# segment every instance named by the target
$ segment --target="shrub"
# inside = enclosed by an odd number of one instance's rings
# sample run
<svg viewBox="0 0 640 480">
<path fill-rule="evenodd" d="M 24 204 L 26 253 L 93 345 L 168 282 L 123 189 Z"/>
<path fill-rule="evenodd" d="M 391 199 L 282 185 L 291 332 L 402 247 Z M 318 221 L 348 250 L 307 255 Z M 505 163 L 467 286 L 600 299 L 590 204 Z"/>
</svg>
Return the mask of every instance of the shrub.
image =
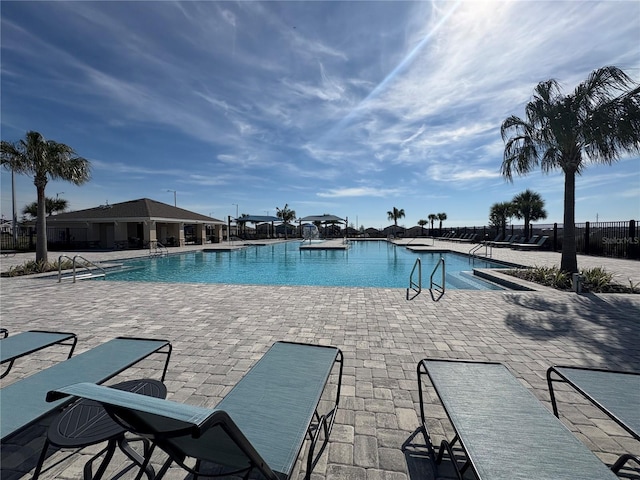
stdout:
<svg viewBox="0 0 640 480">
<path fill-rule="evenodd" d="M 537 266 L 527 269 L 523 269 L 509 270 L 504 273 L 529 281 L 561 290 L 572 290 L 572 280 L 571 275 L 566 272 L 561 271 L 557 266 L 548 267 L 544 266 Z M 595 293 L 640 293 L 640 284 L 635 284 L 629 279 L 629 287 L 624 286 L 614 282 L 614 274 L 607 272 L 603 267 L 595 267 L 591 269 L 587 269 L 582 272 L 583 282 L 583 291 Z"/>
<path fill-rule="evenodd" d="M 60 265 L 62 270 L 64 270 L 73 268 L 73 261 L 66 259 L 59 264 L 59 261 L 49 262 L 30 260 L 21 265 L 11 267 L 7 272 L 3 272 L 1 276 L 12 277 L 55 271 L 58 271 Z"/>
</svg>

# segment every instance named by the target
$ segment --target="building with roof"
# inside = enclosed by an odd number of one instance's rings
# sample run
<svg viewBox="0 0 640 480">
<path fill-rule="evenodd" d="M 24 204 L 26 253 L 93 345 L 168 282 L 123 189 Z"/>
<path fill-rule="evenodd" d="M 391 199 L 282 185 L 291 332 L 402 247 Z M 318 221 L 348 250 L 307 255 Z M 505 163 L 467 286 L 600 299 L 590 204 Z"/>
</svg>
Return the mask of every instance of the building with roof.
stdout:
<svg viewBox="0 0 640 480">
<path fill-rule="evenodd" d="M 93 208 L 63 213 L 47 217 L 48 242 L 52 246 L 96 248 L 110 249 L 115 248 L 145 248 L 158 242 L 165 246 L 183 246 L 187 243 L 203 244 L 208 241 L 219 242 L 222 237 L 223 221 L 150 199 L 144 198 L 120 203 L 103 205 Z"/>
</svg>

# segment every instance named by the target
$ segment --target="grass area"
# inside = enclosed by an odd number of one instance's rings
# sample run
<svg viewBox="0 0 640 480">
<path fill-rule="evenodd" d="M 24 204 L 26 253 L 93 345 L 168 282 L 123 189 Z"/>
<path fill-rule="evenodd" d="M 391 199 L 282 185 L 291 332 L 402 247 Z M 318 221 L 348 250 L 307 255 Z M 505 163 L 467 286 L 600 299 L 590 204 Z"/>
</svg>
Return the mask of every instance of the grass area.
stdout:
<svg viewBox="0 0 640 480">
<path fill-rule="evenodd" d="M 633 283 L 630 279 L 628 285 L 621 284 L 614 281 L 615 275 L 600 267 L 593 268 L 584 270 L 581 274 L 583 278 L 582 291 L 596 293 L 619 293 L 640 294 L 640 283 Z M 546 286 L 565 291 L 572 291 L 572 276 L 566 272 L 561 271 L 557 266 L 549 267 L 537 266 L 529 269 L 519 269 L 504 271 L 509 275 Z"/>
</svg>

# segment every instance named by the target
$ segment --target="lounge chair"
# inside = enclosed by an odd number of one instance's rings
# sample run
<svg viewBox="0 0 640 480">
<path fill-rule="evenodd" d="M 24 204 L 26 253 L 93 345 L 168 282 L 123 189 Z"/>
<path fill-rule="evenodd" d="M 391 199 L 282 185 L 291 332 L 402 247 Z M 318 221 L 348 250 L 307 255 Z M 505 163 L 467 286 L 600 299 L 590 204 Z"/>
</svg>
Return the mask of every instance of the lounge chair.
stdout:
<svg viewBox="0 0 640 480">
<path fill-rule="evenodd" d="M 516 235 L 512 235 L 507 237 L 504 241 L 493 242 L 492 245 L 494 247 L 506 247 L 511 245 L 514 243 L 518 243 L 522 241 L 523 237 L 521 236 Z"/>
<path fill-rule="evenodd" d="M 450 238 L 449 240 L 455 242 L 459 242 L 465 240 L 471 234 L 465 233 L 459 236 L 455 237 L 455 236 Z"/>
<path fill-rule="evenodd" d="M 523 244 L 521 243 L 512 244 L 511 247 L 512 248 L 520 250 L 531 250 L 540 249 L 546 242 L 549 237 L 547 236 L 542 236 L 533 243 L 531 242 Z"/>
<path fill-rule="evenodd" d="M 439 465 L 446 451 L 460 480 L 467 469 L 472 469 L 478 480 L 534 479 L 539 480 L 616 480 L 617 476 L 592 452 L 582 443 L 521 383 L 502 364 L 448 360 L 432 360 L 424 359 L 417 366 L 420 409 L 423 433 L 428 446 L 432 444 L 427 428 L 422 380 L 423 376 L 428 375 L 456 434 L 452 441 L 442 440 L 436 461 Z M 465 454 L 465 463 L 461 466 L 452 448 L 458 441 Z"/>
<path fill-rule="evenodd" d="M 552 366 L 547 371 L 547 380 L 554 414 L 559 418 L 556 398 L 553 386 L 553 382 L 566 383 L 591 402 L 640 442 L 640 373 L 564 366 Z M 622 454 L 610 469 L 617 473 L 627 461 L 632 460 L 640 465 L 640 455 Z"/>
<path fill-rule="evenodd" d="M 0 364 L 4 364 L 8 362 L 4 372 L 0 373 L 0 378 L 4 378 L 9 372 L 14 364 L 15 360 L 35 352 L 57 344 L 71 346 L 70 351 L 67 358 L 71 358 L 76 345 L 77 340 L 76 335 L 72 333 L 61 332 L 39 331 L 33 330 L 16 334 L 9 337 L 6 336 L 0 340 Z"/>
<path fill-rule="evenodd" d="M 202 462 L 212 463 L 228 470 L 224 473 L 247 476 L 255 469 L 268 479 L 279 480 L 290 478 L 307 435 L 311 441 L 307 458 L 305 478 L 309 479 L 312 471 L 328 442 L 338 405 L 341 385 L 343 358 L 341 351 L 336 348 L 284 342 L 276 342 L 215 408 L 211 409 L 147 397 L 86 383 L 68 386 L 49 393 L 48 398 L 55 399 L 69 395 L 93 400 L 102 404 L 109 414 L 130 431 L 145 436 L 170 456 L 158 472 L 156 479 L 161 479 L 173 462 L 195 475 L 206 475 Z M 325 415 L 320 415 L 318 405 L 327 382 L 337 362 L 340 366 L 334 404 Z M 185 458 L 196 458 L 195 468 L 185 465 Z M 323 442 L 316 451 L 321 436 Z M 138 475 L 143 474 L 144 464 Z"/>
<path fill-rule="evenodd" d="M 499 244 L 508 244 L 514 237 L 514 235 L 508 235 L 503 239 L 499 240 L 495 240 L 488 242 L 491 246 L 496 246 Z"/>
<path fill-rule="evenodd" d="M 501 241 L 503 237 L 502 233 L 499 233 L 491 240 L 486 241 L 485 243 L 490 244 L 494 242 Z"/>
<path fill-rule="evenodd" d="M 514 248 L 519 245 L 527 246 L 528 245 L 535 244 L 538 240 L 540 236 L 539 235 L 535 235 L 527 239 L 525 237 L 525 239 L 517 243 L 512 243 L 509 247 Z"/>
<path fill-rule="evenodd" d="M 459 239 L 458 242 L 463 243 L 471 243 L 475 242 L 478 236 L 477 234 L 466 234 L 468 235 L 463 238 Z"/>
<path fill-rule="evenodd" d="M 171 352 L 171 344 L 165 340 L 160 340 L 118 337 L 89 350 L 0 389 L 0 438 L 2 443 L 48 414 L 69 403 L 69 399 L 51 403 L 46 402 L 46 392 L 77 382 L 87 382 L 102 383 L 155 352 L 165 354 L 166 358 L 162 378 L 165 376 Z"/>
</svg>

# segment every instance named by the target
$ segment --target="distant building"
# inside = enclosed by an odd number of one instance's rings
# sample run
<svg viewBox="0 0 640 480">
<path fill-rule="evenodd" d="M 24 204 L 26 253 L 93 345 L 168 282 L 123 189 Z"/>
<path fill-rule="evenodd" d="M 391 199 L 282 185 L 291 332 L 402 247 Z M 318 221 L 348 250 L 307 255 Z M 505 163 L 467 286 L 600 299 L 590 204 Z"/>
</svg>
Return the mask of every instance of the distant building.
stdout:
<svg viewBox="0 0 640 480">
<path fill-rule="evenodd" d="M 150 199 L 144 198 L 121 203 L 102 205 L 94 208 L 64 213 L 47 217 L 48 243 L 54 247 L 57 243 L 64 247 L 68 246 L 109 249 L 116 248 L 145 248 L 157 241 L 166 246 L 183 246 L 187 243 L 203 244 L 208 241 L 219 242 L 222 236 L 223 221 Z"/>
</svg>

